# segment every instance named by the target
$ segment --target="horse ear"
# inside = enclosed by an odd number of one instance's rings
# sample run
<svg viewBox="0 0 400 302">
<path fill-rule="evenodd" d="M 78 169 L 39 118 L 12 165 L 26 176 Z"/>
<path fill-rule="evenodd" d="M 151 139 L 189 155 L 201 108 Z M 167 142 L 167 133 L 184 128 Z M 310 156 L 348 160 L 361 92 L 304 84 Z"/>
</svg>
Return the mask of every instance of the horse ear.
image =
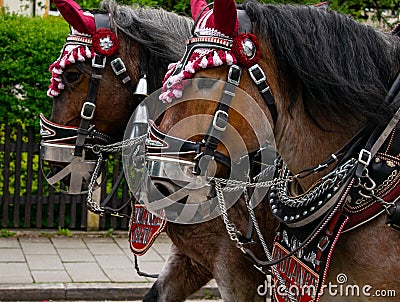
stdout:
<svg viewBox="0 0 400 302">
<path fill-rule="evenodd" d="M 71 0 L 54 0 L 54 3 L 61 14 L 66 21 L 74 28 L 79 32 L 88 34 L 93 35 L 96 29 L 94 18 L 90 16 L 85 15 L 79 5 L 75 1 Z"/>
<path fill-rule="evenodd" d="M 237 16 L 237 12 L 235 0 L 215 0 L 213 9 L 214 19 L 215 28 L 225 35 L 233 37 L 237 32 L 237 23 L 238 25 Z"/>
</svg>

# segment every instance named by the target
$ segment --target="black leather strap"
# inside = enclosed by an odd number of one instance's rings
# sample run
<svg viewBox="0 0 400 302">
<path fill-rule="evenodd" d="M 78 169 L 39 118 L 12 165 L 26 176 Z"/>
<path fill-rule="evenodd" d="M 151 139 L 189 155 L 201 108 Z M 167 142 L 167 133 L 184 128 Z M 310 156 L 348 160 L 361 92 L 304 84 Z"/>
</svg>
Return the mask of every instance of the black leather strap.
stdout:
<svg viewBox="0 0 400 302">
<path fill-rule="evenodd" d="M 252 23 L 250 19 L 245 10 L 239 9 L 238 8 L 237 13 L 239 24 L 239 28 L 238 33 L 251 33 L 252 31 Z"/>
<path fill-rule="evenodd" d="M 275 126 L 278 116 L 277 110 L 276 106 L 275 101 L 271 93 L 270 88 L 267 84 L 267 82 L 266 75 L 258 64 L 254 65 L 248 69 L 248 71 L 254 83 L 255 83 L 259 90 L 269 110 L 273 120 Z"/>
<path fill-rule="evenodd" d="M 120 80 L 132 95 L 133 95 L 135 91 L 135 87 L 130 77 L 127 72 L 126 67 L 121 58 L 117 57 L 115 57 L 110 63 L 111 66 L 114 73 Z"/>
<path fill-rule="evenodd" d="M 86 101 L 83 105 L 81 113 L 81 121 L 79 127 L 77 131 L 77 137 L 75 145 L 74 156 L 82 156 L 83 152 L 83 148 L 86 138 L 89 134 L 89 129 L 91 121 L 94 115 L 96 99 L 99 88 L 101 77 L 102 79 L 101 73 L 102 69 L 98 69 L 92 74 L 90 82 L 89 87 L 88 93 Z"/>
<path fill-rule="evenodd" d="M 93 15 L 95 20 L 96 30 L 97 30 L 100 28 L 110 28 L 110 21 L 109 14 L 107 13 L 97 13 Z"/>
<path fill-rule="evenodd" d="M 357 166 L 356 172 L 356 176 L 361 177 L 365 169 L 368 165 L 370 160 L 375 156 L 375 154 L 391 132 L 391 131 L 397 124 L 400 115 L 399 109 L 397 111 L 387 125 L 386 128 L 382 126 L 376 126 L 369 138 L 364 148 L 360 151 L 359 156 L 359 162 Z M 400 102 L 400 97 L 397 97 L 400 92 L 400 72 L 397 77 L 393 83 L 389 91 L 384 100 L 384 104 L 390 104 L 391 107 L 395 108 L 399 108 Z M 366 127 L 370 125 L 369 122 Z"/>
<path fill-rule="evenodd" d="M 224 85 L 222 94 L 219 101 L 219 104 L 216 111 L 215 111 L 213 120 L 207 132 L 205 139 L 205 143 L 204 148 L 202 154 L 199 158 L 198 163 L 196 167 L 196 172 L 200 174 L 200 175 L 204 175 L 207 170 L 209 163 L 214 156 L 219 143 L 222 136 L 226 129 L 228 122 L 229 116 L 228 112 L 233 98 L 235 95 L 235 91 L 240 82 L 241 76 L 242 68 L 236 65 L 231 65 L 228 74 L 227 81 Z"/>
</svg>

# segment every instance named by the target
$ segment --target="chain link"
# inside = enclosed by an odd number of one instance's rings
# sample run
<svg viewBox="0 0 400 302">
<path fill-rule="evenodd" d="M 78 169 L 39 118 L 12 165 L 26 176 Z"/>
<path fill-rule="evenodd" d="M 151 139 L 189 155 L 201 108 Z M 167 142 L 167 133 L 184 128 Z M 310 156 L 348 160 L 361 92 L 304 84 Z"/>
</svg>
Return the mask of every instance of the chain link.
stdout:
<svg viewBox="0 0 400 302">
<path fill-rule="evenodd" d="M 355 166 L 356 160 L 352 159 L 347 162 L 328 174 L 322 178 L 320 183 L 306 193 L 301 195 L 300 197 L 294 198 L 288 196 L 288 186 L 287 182 L 281 182 L 278 187 L 278 191 L 279 197 L 280 202 L 287 206 L 292 207 L 302 207 L 306 206 L 311 202 L 318 198 L 328 190 L 334 187 L 339 187 L 351 172 Z M 285 167 L 282 174 L 284 178 L 289 176 L 289 170 Z"/>
<path fill-rule="evenodd" d="M 93 194 L 95 183 L 99 175 L 100 170 L 103 159 L 103 152 L 107 153 L 122 152 L 123 148 L 130 147 L 134 146 L 145 141 L 146 135 L 141 136 L 136 138 L 126 140 L 112 144 L 106 145 L 85 145 L 86 148 L 92 149 L 94 153 L 98 155 L 98 157 L 95 168 L 92 175 L 88 188 L 88 194 L 86 199 L 86 203 L 89 210 L 94 213 L 101 215 L 105 213 L 105 211 L 98 203 L 93 200 Z"/>
<path fill-rule="evenodd" d="M 86 148 L 92 149 L 94 153 L 98 154 L 102 152 L 108 153 L 121 152 L 122 152 L 123 149 L 127 147 L 131 147 L 143 142 L 146 138 L 146 134 L 138 137 L 130 139 L 124 140 L 123 141 L 107 145 L 85 145 Z"/>
<path fill-rule="evenodd" d="M 251 219 L 259 239 L 263 248 L 265 254 L 267 258 L 270 262 L 274 260 L 270 252 L 269 251 L 263 235 L 259 226 L 257 219 L 256 219 L 254 210 L 251 206 L 250 200 L 248 195 L 247 190 L 244 190 L 244 194 L 246 202 L 246 205 L 249 212 L 249 215 Z M 271 269 L 278 280 L 280 286 L 285 289 L 285 291 L 288 297 L 291 301 L 295 301 L 295 299 L 293 295 L 293 293 L 289 292 L 287 287 L 285 286 L 285 282 L 282 277 L 278 272 L 276 266 L 277 265 L 273 265 L 272 264 Z"/>
<path fill-rule="evenodd" d="M 101 208 L 98 203 L 97 203 L 92 199 L 94 186 L 96 181 L 97 180 L 101 165 L 103 161 L 103 157 L 101 151 L 98 155 L 98 157 L 95 168 L 92 175 L 89 185 L 88 190 L 88 194 L 86 199 L 86 203 L 89 210 L 94 213 L 99 214 L 100 214 L 104 213 L 104 209 Z"/>
<path fill-rule="evenodd" d="M 266 181 L 254 183 L 246 181 L 243 181 L 228 179 L 214 177 L 210 177 L 207 179 L 211 182 L 220 183 L 218 184 L 223 185 L 226 187 L 222 188 L 221 188 L 223 192 L 231 192 L 240 191 L 246 188 L 268 188 L 272 186 L 276 186 L 280 184 L 293 181 L 293 177 L 290 176 L 286 178 L 275 179 L 268 181 Z"/>
<path fill-rule="evenodd" d="M 226 179 L 213 178 L 215 185 L 216 192 L 217 196 L 219 209 L 228 234 L 230 238 L 243 253 L 246 253 L 243 244 L 239 239 L 241 235 L 240 231 L 238 231 L 235 224 L 229 220 L 228 213 L 226 208 L 225 201 L 223 194 L 224 190 L 222 188 L 221 184 L 227 183 Z M 268 261 L 272 261 L 273 259 L 271 254 L 268 249 L 267 245 L 259 227 L 258 222 L 255 216 L 254 210 L 251 206 L 248 196 L 246 188 L 243 191 L 247 208 L 257 234 L 259 238 L 265 254 L 267 257 Z M 277 270 L 276 265 L 272 265 L 271 269 L 278 280 L 280 287 L 285 290 L 286 294 L 290 301 L 296 301 L 293 293 L 289 292 L 282 277 Z M 251 183 L 245 182 L 240 182 L 242 185 Z M 233 181 L 233 183 L 238 183 L 237 181 Z"/>
<path fill-rule="evenodd" d="M 221 215 L 225 225 L 226 229 L 231 240 L 235 242 L 237 247 L 241 249 L 244 253 L 243 243 L 239 241 L 239 236 L 241 236 L 241 234 L 237 229 L 235 225 L 236 224 L 231 223 L 228 217 L 228 215 L 226 207 L 222 189 L 221 184 L 219 181 L 215 181 L 215 187 L 217 196 L 218 204 L 220 209 Z"/>
</svg>

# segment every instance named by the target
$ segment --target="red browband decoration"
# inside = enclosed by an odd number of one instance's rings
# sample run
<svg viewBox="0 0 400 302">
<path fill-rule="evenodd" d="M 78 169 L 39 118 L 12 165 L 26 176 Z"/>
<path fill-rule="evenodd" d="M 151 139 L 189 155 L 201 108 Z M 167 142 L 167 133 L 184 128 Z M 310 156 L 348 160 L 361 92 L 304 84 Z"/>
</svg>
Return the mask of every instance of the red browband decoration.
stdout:
<svg viewBox="0 0 400 302">
<path fill-rule="evenodd" d="M 227 47 L 231 47 L 232 43 L 232 40 L 223 38 L 213 37 L 204 36 L 202 37 L 194 37 L 186 41 L 186 44 L 190 44 L 203 43 L 201 42 L 208 43 L 213 43 L 220 44 Z"/>
<path fill-rule="evenodd" d="M 249 68 L 258 62 L 260 58 L 260 54 L 259 43 L 257 38 L 254 34 L 248 33 L 241 33 L 238 37 L 234 39 L 232 47 L 232 51 L 238 61 L 239 62 L 246 67 Z M 248 52 L 253 52 L 250 56 Z"/>
<path fill-rule="evenodd" d="M 119 45 L 119 41 L 117 37 L 110 29 L 104 28 L 99 28 L 93 36 L 92 39 L 92 46 L 94 51 L 99 54 L 106 56 L 110 56 L 114 54 L 118 51 Z"/>
<path fill-rule="evenodd" d="M 78 35 L 69 35 L 67 38 L 67 42 L 78 42 L 83 43 L 89 45 L 93 44 L 92 43 L 92 38 L 90 37 L 86 37 Z"/>
</svg>

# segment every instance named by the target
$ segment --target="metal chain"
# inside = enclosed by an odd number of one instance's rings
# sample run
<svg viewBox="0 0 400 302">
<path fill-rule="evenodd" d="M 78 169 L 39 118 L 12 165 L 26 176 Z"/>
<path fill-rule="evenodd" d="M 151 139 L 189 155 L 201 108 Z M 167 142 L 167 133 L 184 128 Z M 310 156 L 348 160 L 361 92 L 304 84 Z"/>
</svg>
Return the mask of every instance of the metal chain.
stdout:
<svg viewBox="0 0 400 302">
<path fill-rule="evenodd" d="M 136 138 L 126 140 L 112 144 L 106 145 L 85 145 L 85 147 L 92 149 L 94 153 L 98 155 L 98 157 L 95 168 L 92 175 L 88 188 L 88 194 L 86 200 L 87 208 L 92 212 L 100 215 L 104 214 L 105 210 L 97 203 L 93 199 L 93 194 L 95 183 L 99 175 L 101 165 L 103 161 L 103 157 L 102 152 L 110 153 L 117 152 L 121 152 L 123 148 L 128 147 L 134 146 L 141 142 L 145 140 L 146 134 Z"/>
<path fill-rule="evenodd" d="M 225 185 L 225 187 L 220 189 L 225 192 L 231 192 L 240 191 L 246 188 L 267 188 L 272 186 L 276 186 L 280 184 L 293 181 L 293 177 L 290 176 L 286 178 L 278 178 L 268 181 L 254 183 L 246 181 L 243 181 L 228 179 L 214 177 L 210 177 L 207 179 L 211 182 L 220 183 L 221 185 Z"/>
<path fill-rule="evenodd" d="M 218 203 L 222 218 L 229 236 L 232 241 L 235 242 L 237 247 L 242 250 L 243 253 L 247 253 L 243 246 L 243 243 L 238 239 L 241 234 L 238 230 L 235 224 L 229 220 L 228 213 L 226 208 L 225 201 L 223 194 L 223 190 L 221 184 L 225 183 L 225 179 L 218 179 L 214 178 L 217 197 Z M 269 261 L 273 260 L 260 229 L 253 210 L 248 199 L 247 192 L 245 188 L 243 191 L 245 195 L 246 203 L 251 218 L 266 255 Z M 290 301 L 295 301 L 293 294 L 289 292 L 281 275 L 277 272 L 276 265 L 272 265 L 271 268 L 277 278 L 280 285 L 284 288 L 287 295 Z"/>
<path fill-rule="evenodd" d="M 247 209 L 248 209 L 250 218 L 251 218 L 253 224 L 264 251 L 265 254 L 267 258 L 270 262 L 274 260 L 270 252 L 269 251 L 263 235 L 259 226 L 257 219 L 256 219 L 254 210 L 250 203 L 251 200 L 250 200 L 246 189 L 243 192 L 245 197 Z M 277 265 L 273 265 L 272 264 L 271 269 L 278 280 L 280 286 L 285 289 L 285 291 L 288 297 L 291 301 L 295 301 L 295 297 L 294 297 L 293 293 L 289 292 L 287 287 L 285 286 L 285 282 L 282 277 L 278 272 L 276 266 Z"/>
<path fill-rule="evenodd" d="M 343 182 L 352 170 L 356 164 L 356 160 L 350 159 L 349 161 L 339 167 L 322 178 L 320 183 L 309 191 L 299 197 L 295 198 L 288 196 L 288 184 L 282 181 L 278 187 L 279 200 L 287 206 L 296 208 L 306 206 L 311 202 L 322 195 L 328 190 L 334 187 L 339 187 Z M 286 166 L 283 171 L 283 178 L 288 177 L 289 173 L 290 173 Z"/>
<path fill-rule="evenodd" d="M 146 135 L 143 135 L 138 137 L 130 139 L 124 140 L 123 141 L 107 145 L 97 145 L 99 144 L 93 145 L 85 145 L 86 148 L 92 149 L 94 153 L 98 154 L 102 152 L 109 153 L 120 152 L 124 149 L 122 148 L 130 147 L 134 146 L 141 142 L 145 141 Z"/>
<path fill-rule="evenodd" d="M 228 217 L 228 215 L 224 199 L 223 192 L 221 185 L 221 184 L 218 180 L 216 181 L 215 182 L 215 187 L 217 196 L 218 204 L 220 209 L 221 215 L 222 218 L 229 236 L 231 240 L 235 242 L 237 247 L 243 251 L 245 254 L 245 251 L 243 247 L 243 243 L 239 240 L 239 236 L 241 236 L 241 234 L 237 229 L 235 225 L 236 224 L 231 223 Z"/>
<path fill-rule="evenodd" d="M 89 210 L 94 213 L 99 214 L 100 214 L 104 213 L 104 209 L 101 208 L 92 198 L 94 186 L 98 176 L 103 159 L 103 158 L 101 151 L 98 155 L 98 157 L 95 168 L 92 175 L 88 188 L 88 194 L 86 199 L 86 203 Z"/>
</svg>

